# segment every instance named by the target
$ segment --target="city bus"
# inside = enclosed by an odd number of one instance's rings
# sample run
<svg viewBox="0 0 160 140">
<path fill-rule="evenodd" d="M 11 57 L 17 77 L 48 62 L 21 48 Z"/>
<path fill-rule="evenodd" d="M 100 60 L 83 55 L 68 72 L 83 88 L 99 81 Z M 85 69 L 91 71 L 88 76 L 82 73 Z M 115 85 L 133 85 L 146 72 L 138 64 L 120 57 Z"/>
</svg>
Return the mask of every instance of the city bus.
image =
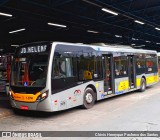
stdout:
<svg viewBox="0 0 160 140">
<path fill-rule="evenodd" d="M 160 52 L 157 53 L 158 59 L 158 71 L 160 77 Z"/>
<path fill-rule="evenodd" d="M 145 91 L 146 87 L 156 84 L 158 81 L 158 73 L 157 52 L 147 50 L 133 49 L 113 48 L 112 45 L 100 46 L 80 44 L 57 42 L 37 42 L 39 43 L 26 44 L 16 48 L 14 59 L 12 64 L 9 95 L 10 97 L 11 105 L 13 109 L 42 111 L 51 112 L 63 110 L 79 106 L 87 109 L 92 108 L 96 101 L 97 101 L 114 96 L 137 90 Z"/>
</svg>

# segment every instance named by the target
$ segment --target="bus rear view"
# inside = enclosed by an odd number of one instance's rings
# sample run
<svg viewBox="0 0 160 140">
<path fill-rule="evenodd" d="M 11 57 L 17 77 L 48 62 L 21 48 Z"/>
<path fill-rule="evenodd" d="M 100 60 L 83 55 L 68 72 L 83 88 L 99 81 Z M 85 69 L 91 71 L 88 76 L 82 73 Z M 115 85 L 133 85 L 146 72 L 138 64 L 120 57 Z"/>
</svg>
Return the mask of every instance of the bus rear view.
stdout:
<svg viewBox="0 0 160 140">
<path fill-rule="evenodd" d="M 30 44 L 22 46 L 18 48 L 17 48 L 14 59 L 12 65 L 11 73 L 10 88 L 9 92 L 10 96 L 11 102 L 12 107 L 25 110 L 45 110 L 50 111 L 50 105 L 47 103 L 49 102 L 47 98 L 48 94 L 47 79 L 47 75 L 51 45 L 52 44 L 41 43 L 35 44 Z"/>
</svg>

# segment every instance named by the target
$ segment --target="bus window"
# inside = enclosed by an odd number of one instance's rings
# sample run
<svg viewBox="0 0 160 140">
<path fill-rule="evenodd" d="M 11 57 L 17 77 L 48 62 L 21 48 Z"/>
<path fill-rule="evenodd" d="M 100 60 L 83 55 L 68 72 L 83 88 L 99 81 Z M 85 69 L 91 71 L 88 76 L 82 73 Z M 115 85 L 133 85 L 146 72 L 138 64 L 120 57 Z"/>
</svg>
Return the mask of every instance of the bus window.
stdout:
<svg viewBox="0 0 160 140">
<path fill-rule="evenodd" d="M 121 56 L 117 57 L 114 57 L 115 71 L 115 77 L 120 78 L 118 77 L 123 77 L 127 76 L 127 57 L 125 56 Z"/>
<path fill-rule="evenodd" d="M 71 87 L 78 81 L 77 74 L 77 58 L 68 54 L 65 54 L 63 50 L 62 51 L 58 50 L 54 53 L 54 56 L 52 66 L 52 71 L 51 82 L 52 94 L 56 93 L 63 90 Z"/>
<path fill-rule="evenodd" d="M 102 63 L 102 57 L 101 56 L 97 56 L 96 61 L 96 69 L 97 77 L 94 76 L 95 80 L 96 78 L 99 79 L 103 78 L 103 75 L 102 70 L 103 72 Z"/>
<path fill-rule="evenodd" d="M 53 75 L 54 79 L 64 78 L 76 76 L 75 75 L 73 72 L 73 65 L 72 58 L 67 58 L 63 57 L 61 58 L 55 57 L 53 63 Z"/>
<path fill-rule="evenodd" d="M 11 85 L 14 86 L 34 86 L 41 87 L 46 85 L 47 68 L 48 54 L 38 54 L 36 55 L 30 55 L 26 57 L 20 58 L 15 58 L 14 63 L 13 61 L 12 74 Z"/>
<path fill-rule="evenodd" d="M 157 59 L 156 55 L 146 55 L 146 72 L 148 73 L 157 72 Z"/>
<path fill-rule="evenodd" d="M 136 70 L 137 74 L 140 74 L 145 73 L 145 62 L 144 55 L 140 54 L 136 56 Z"/>
<path fill-rule="evenodd" d="M 79 77 L 80 82 L 82 80 L 87 80 L 98 79 L 102 78 L 102 62 L 101 57 L 89 56 L 91 57 L 87 56 L 89 57 L 83 57 L 81 56 L 78 63 Z"/>
</svg>

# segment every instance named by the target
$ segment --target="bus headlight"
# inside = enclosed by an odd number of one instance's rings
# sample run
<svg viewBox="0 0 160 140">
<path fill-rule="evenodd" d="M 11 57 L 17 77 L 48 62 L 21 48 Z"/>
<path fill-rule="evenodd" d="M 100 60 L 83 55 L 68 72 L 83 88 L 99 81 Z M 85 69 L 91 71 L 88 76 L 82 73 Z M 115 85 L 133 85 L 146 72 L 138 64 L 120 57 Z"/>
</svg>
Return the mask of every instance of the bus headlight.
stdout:
<svg viewBox="0 0 160 140">
<path fill-rule="evenodd" d="M 42 101 L 48 97 L 48 91 L 47 91 L 45 92 L 44 92 L 38 96 L 37 101 Z"/>
</svg>

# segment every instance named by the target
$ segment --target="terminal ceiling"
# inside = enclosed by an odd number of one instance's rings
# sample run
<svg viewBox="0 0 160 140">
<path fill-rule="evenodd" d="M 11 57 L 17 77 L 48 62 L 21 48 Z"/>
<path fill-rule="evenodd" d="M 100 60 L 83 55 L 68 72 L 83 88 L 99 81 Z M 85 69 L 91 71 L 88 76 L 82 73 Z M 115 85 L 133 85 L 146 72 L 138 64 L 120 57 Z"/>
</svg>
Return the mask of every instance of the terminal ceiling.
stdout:
<svg viewBox="0 0 160 140">
<path fill-rule="evenodd" d="M 160 0 L 0 0 L 0 13 L 5 13 L 11 15 L 9 16 L 0 15 L 0 49 L 1 53 L 13 52 L 15 47 L 10 45 L 18 45 L 31 42 L 40 41 L 60 41 L 82 43 L 103 43 L 112 44 L 131 45 L 136 48 L 150 49 L 160 51 Z M 52 23 L 64 25 L 67 27 L 61 27 L 49 25 L 48 23 Z M 101 10 L 104 8 L 117 14 L 112 14 L 108 12 Z M 18 32 L 12 33 L 8 33 L 20 29 L 25 29 Z M 142 23 L 135 22 L 136 20 Z"/>
</svg>

